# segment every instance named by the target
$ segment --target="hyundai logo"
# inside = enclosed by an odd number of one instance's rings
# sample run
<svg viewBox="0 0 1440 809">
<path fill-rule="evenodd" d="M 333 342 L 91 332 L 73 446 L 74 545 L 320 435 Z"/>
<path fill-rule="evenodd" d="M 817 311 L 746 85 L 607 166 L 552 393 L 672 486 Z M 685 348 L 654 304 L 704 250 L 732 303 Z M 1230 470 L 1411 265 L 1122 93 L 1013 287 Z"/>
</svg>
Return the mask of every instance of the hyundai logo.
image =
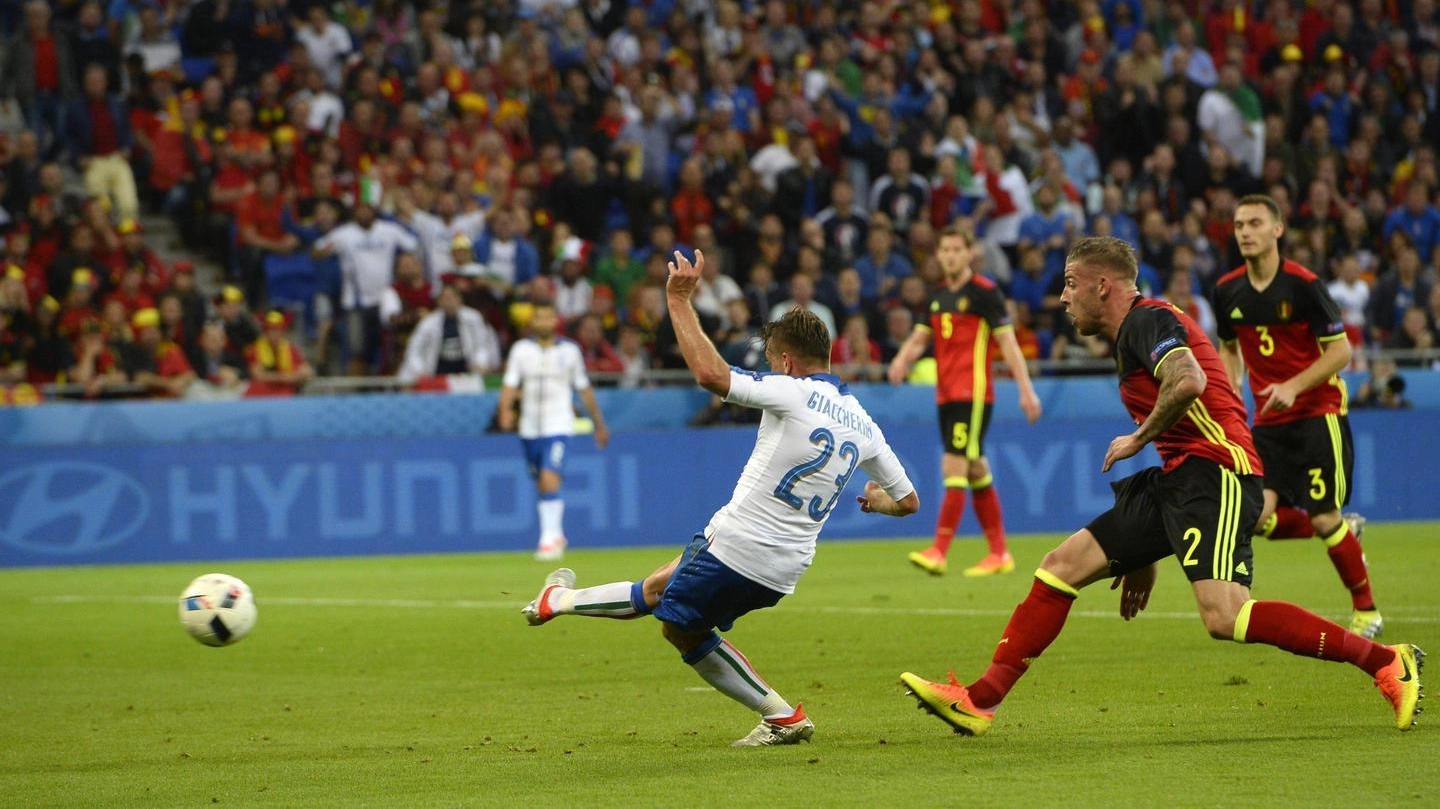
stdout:
<svg viewBox="0 0 1440 809">
<path fill-rule="evenodd" d="M 58 461 L 30 465 L 11 470 L 0 476 L 0 543 L 28 552 L 60 556 L 81 556 L 119 544 L 137 532 L 144 525 L 150 509 L 149 495 L 133 478 L 106 465 L 74 461 Z"/>
</svg>

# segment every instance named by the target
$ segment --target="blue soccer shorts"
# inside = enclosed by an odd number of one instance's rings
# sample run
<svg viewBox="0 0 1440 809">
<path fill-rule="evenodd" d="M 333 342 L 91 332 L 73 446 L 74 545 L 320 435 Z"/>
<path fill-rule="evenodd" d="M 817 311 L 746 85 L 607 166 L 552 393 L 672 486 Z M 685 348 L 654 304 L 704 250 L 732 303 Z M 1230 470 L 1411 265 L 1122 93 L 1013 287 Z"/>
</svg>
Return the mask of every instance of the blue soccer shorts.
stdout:
<svg viewBox="0 0 1440 809">
<path fill-rule="evenodd" d="M 708 540 L 701 535 L 696 535 L 683 555 L 653 614 L 658 619 L 675 625 L 683 631 L 697 633 L 715 629 L 727 632 L 737 619 L 752 611 L 774 606 L 784 595 L 743 576 L 726 566 L 710 553 Z"/>
<path fill-rule="evenodd" d="M 558 475 L 562 473 L 567 439 L 565 436 L 550 436 L 521 440 L 529 472 L 532 478 L 537 478 L 542 471 L 551 471 Z"/>
</svg>

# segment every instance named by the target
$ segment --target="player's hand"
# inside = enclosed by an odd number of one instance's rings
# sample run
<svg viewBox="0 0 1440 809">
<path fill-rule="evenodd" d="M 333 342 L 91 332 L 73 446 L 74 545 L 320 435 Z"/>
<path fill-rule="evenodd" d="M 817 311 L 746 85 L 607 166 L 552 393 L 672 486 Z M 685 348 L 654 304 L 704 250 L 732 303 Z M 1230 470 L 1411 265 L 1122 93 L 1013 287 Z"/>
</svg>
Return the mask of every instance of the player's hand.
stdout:
<svg viewBox="0 0 1440 809">
<path fill-rule="evenodd" d="M 867 513 L 885 513 L 887 501 L 893 503 L 893 498 L 878 484 L 873 480 L 866 483 L 864 493 L 856 498 L 862 512 Z"/>
<path fill-rule="evenodd" d="M 1294 404 L 1295 399 L 1298 394 L 1288 382 L 1275 383 L 1265 387 L 1258 393 L 1262 397 L 1268 397 L 1262 412 L 1283 412 L 1289 410 Z"/>
<path fill-rule="evenodd" d="M 666 286 L 668 294 L 687 301 L 690 300 L 699 283 L 705 262 L 703 254 L 698 248 L 695 252 L 696 260 L 694 265 L 677 250 L 673 255 L 675 259 L 668 263 L 669 274 Z"/>
<path fill-rule="evenodd" d="M 1139 441 L 1133 433 L 1117 437 L 1109 444 L 1102 466 L 1102 472 L 1108 472 L 1115 462 L 1134 456 L 1144 447 L 1145 442 Z"/>
<path fill-rule="evenodd" d="M 1121 589 L 1120 610 L 1121 617 L 1127 621 L 1135 617 L 1148 606 L 1148 600 L 1157 576 L 1157 567 L 1154 563 L 1114 578 L 1110 589 Z"/>
<path fill-rule="evenodd" d="M 608 444 L 610 436 L 608 428 L 604 423 L 596 424 L 594 430 L 594 439 L 598 448 L 604 450 Z"/>
<path fill-rule="evenodd" d="M 516 425 L 516 415 L 513 410 L 505 409 L 501 409 L 497 415 L 497 421 L 499 429 L 503 432 L 514 432 Z"/>
<path fill-rule="evenodd" d="M 890 384 L 895 385 L 903 384 L 906 380 L 909 370 L 906 363 L 901 362 L 898 358 L 890 363 L 887 370 L 887 378 Z"/>
<path fill-rule="evenodd" d="M 1033 424 L 1041 417 L 1043 410 L 1042 405 L 1038 397 L 1033 391 L 1020 394 L 1020 406 L 1029 423 Z"/>
</svg>

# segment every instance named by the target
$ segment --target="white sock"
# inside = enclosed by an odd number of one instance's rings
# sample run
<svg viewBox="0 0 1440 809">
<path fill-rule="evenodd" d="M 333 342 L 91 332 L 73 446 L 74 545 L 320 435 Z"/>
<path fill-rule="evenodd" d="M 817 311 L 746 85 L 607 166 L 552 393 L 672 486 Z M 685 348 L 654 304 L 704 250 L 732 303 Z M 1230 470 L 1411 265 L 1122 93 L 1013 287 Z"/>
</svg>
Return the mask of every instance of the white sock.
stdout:
<svg viewBox="0 0 1440 809">
<path fill-rule="evenodd" d="M 623 619 L 635 617 L 640 614 L 633 605 L 632 596 L 635 586 L 634 582 L 616 582 L 602 585 L 579 589 L 556 589 L 550 600 L 550 606 L 555 614 L 566 614 Z"/>
<path fill-rule="evenodd" d="M 557 495 L 547 500 L 543 494 L 537 506 L 540 528 L 540 540 L 542 544 L 556 540 L 564 536 L 563 531 L 563 521 L 564 501 Z"/>
<path fill-rule="evenodd" d="M 786 718 L 793 715 L 796 711 L 770 688 L 741 653 L 727 642 L 723 641 L 703 657 L 691 664 L 700 676 L 717 690 L 745 706 L 760 713 L 766 719 Z"/>
</svg>

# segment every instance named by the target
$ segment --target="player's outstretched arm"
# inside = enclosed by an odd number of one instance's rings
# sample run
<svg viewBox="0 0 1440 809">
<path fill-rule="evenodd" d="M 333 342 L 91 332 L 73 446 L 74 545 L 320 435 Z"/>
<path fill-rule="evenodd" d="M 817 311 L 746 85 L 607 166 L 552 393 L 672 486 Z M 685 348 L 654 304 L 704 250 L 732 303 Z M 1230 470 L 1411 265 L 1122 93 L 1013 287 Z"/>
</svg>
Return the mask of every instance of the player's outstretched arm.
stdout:
<svg viewBox="0 0 1440 809">
<path fill-rule="evenodd" d="M 667 280 L 667 299 L 669 312 L 681 352 L 697 382 L 704 388 L 723 397 L 727 396 L 730 388 L 730 368 L 706 334 L 690 301 L 698 285 L 705 262 L 703 252 L 695 250 L 696 260 L 694 265 L 677 250 L 669 266 L 669 276 Z"/>
<path fill-rule="evenodd" d="M 1029 423 L 1034 424 L 1042 415 L 1042 406 L 1035 391 L 1028 372 L 1028 364 L 1019 346 L 1012 329 L 1007 329 L 995 335 L 1003 357 L 1019 391 L 1019 404 Z"/>
<path fill-rule="evenodd" d="M 890 516 L 902 517 L 911 515 L 919 510 L 919 496 L 913 491 L 897 501 L 877 483 L 873 480 L 867 482 L 864 493 L 856 498 L 862 512 L 884 514 Z"/>
</svg>

